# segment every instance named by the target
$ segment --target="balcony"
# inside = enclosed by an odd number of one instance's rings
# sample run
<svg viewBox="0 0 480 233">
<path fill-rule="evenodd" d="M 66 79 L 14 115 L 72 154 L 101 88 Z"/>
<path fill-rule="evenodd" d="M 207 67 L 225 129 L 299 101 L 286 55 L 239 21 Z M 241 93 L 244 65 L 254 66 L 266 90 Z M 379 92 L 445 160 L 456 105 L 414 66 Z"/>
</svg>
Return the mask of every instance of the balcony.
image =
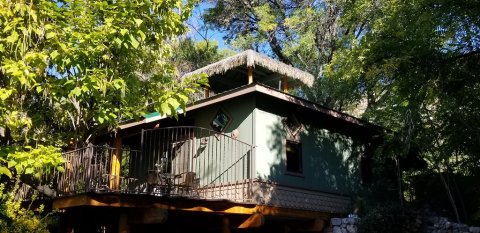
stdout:
<svg viewBox="0 0 480 233">
<path fill-rule="evenodd" d="M 272 182 L 268 180 L 262 180 L 255 177 L 254 163 L 255 159 L 254 146 L 218 132 L 198 127 L 174 127 L 146 130 L 142 130 L 141 145 L 142 150 L 132 150 L 127 147 L 121 148 L 115 148 L 99 146 L 91 146 L 64 153 L 65 162 L 65 172 L 57 174 L 56 191 L 58 197 L 65 197 L 88 193 L 107 194 L 145 195 L 172 198 L 181 197 L 202 200 L 225 200 L 238 203 L 262 205 L 335 213 L 347 213 L 351 207 L 351 200 L 348 196 L 333 194 L 297 187 L 292 187 Z"/>
<path fill-rule="evenodd" d="M 251 202 L 252 198 L 251 192 L 253 172 L 252 168 L 253 158 L 253 146 L 249 144 L 211 130 L 195 127 L 175 127 L 147 130 L 142 131 L 141 150 L 132 150 L 128 148 L 115 148 L 99 146 L 91 146 L 64 153 L 65 162 L 65 172 L 57 174 L 57 196 L 66 196 L 87 193 L 114 193 L 137 194 L 174 197 L 185 197 L 203 199 L 225 199 L 244 203 Z"/>
</svg>

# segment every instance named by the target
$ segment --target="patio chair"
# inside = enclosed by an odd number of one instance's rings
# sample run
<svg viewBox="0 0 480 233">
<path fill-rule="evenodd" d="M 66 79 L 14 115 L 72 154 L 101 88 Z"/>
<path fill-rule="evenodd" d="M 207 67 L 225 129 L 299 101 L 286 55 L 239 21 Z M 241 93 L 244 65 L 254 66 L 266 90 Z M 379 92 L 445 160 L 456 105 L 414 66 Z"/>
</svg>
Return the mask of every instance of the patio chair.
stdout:
<svg viewBox="0 0 480 233">
<path fill-rule="evenodd" d="M 180 194 L 181 194 L 189 196 L 199 196 L 198 192 L 199 184 L 199 180 L 200 179 L 196 178 L 196 173 L 194 172 L 185 172 L 179 175 L 183 176 L 183 180 L 177 185 L 179 195 Z"/>
</svg>

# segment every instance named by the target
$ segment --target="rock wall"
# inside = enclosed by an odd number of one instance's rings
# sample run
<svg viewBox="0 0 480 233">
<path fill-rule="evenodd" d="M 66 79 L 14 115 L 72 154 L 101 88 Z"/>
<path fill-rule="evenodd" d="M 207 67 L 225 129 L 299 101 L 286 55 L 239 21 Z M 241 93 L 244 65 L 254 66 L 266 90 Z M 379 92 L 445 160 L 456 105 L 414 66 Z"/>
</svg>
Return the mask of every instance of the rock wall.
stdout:
<svg viewBox="0 0 480 233">
<path fill-rule="evenodd" d="M 419 233 L 480 233 L 480 227 L 467 226 L 466 224 L 462 224 L 449 221 L 447 218 L 441 217 L 431 217 L 417 216 L 417 223 L 421 225 Z M 353 216 L 354 217 L 342 218 L 331 218 L 330 225 L 324 232 L 327 233 L 358 233 L 358 226 L 360 222 L 360 218 Z"/>
<path fill-rule="evenodd" d="M 429 217 L 422 220 L 424 222 L 422 231 L 426 233 L 480 233 L 480 227 L 470 227 L 465 224 L 462 224 L 449 221 L 447 218 L 441 217 Z"/>
<path fill-rule="evenodd" d="M 346 218 L 331 218 L 331 222 L 330 220 L 331 226 L 327 228 L 325 232 L 332 233 L 357 233 L 358 224 L 360 220 L 358 217 L 350 217 Z"/>
</svg>

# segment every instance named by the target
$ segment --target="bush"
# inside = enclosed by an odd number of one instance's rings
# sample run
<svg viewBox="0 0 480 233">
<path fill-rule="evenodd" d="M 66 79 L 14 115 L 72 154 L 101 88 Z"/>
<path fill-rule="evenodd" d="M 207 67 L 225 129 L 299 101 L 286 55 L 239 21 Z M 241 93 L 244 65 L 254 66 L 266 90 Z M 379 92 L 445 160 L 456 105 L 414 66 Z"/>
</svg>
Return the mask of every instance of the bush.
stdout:
<svg viewBox="0 0 480 233">
<path fill-rule="evenodd" d="M 0 183 L 0 233 L 48 233 L 47 223 L 44 218 L 39 215 L 43 211 L 43 207 L 41 207 L 37 210 L 38 214 L 27 208 L 22 207 L 22 200 L 15 199 L 15 195 L 18 190 L 18 180 L 15 187 L 7 192 L 5 192 L 5 185 Z"/>
<path fill-rule="evenodd" d="M 419 225 L 417 221 L 417 217 L 418 215 L 416 211 L 412 209 L 402 207 L 397 204 L 388 203 L 388 204 L 379 205 L 372 208 L 361 218 L 359 225 L 358 232 L 361 233 L 383 233 L 387 232 L 392 233 L 410 233 L 419 232 Z"/>
</svg>

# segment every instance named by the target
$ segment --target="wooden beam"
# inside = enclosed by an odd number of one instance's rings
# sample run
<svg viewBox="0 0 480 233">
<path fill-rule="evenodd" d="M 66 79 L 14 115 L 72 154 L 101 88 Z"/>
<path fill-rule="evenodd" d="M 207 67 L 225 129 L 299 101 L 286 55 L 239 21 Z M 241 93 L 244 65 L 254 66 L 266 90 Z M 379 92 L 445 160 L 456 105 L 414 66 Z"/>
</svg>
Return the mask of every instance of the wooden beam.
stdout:
<svg viewBox="0 0 480 233">
<path fill-rule="evenodd" d="M 109 177 L 108 176 L 109 181 L 109 185 L 110 189 L 114 190 L 118 190 L 119 189 L 120 181 L 120 175 L 122 156 L 122 137 L 117 133 L 114 140 L 113 147 L 114 148 L 111 161 L 111 165 Z"/>
<path fill-rule="evenodd" d="M 168 217 L 168 210 L 166 209 L 160 209 L 146 208 L 136 209 L 135 207 L 134 211 L 130 211 L 129 213 L 130 219 L 129 223 L 134 224 L 154 224 L 163 223 L 167 221 Z"/>
<path fill-rule="evenodd" d="M 282 78 L 282 91 L 286 93 L 288 93 L 288 77 L 284 75 Z"/>
<path fill-rule="evenodd" d="M 253 67 L 248 67 L 248 84 L 254 83 L 253 82 Z"/>
<path fill-rule="evenodd" d="M 240 228 L 255 228 L 260 227 L 264 225 L 265 219 L 263 215 L 261 214 L 253 214 L 246 220 L 237 227 Z"/>
<path fill-rule="evenodd" d="M 81 194 L 79 195 L 62 197 L 54 199 L 53 204 L 53 209 L 63 209 L 82 206 L 116 207 L 139 208 L 147 208 L 173 210 L 192 212 L 205 212 L 219 214 L 239 214 L 248 215 L 259 214 L 264 216 L 309 219 L 326 219 L 331 215 L 328 213 L 314 211 L 257 205 L 253 205 L 233 203 L 226 201 L 215 201 L 187 199 L 181 202 L 166 198 L 161 198 L 152 196 L 138 195 L 106 194 Z"/>
<path fill-rule="evenodd" d="M 127 214 L 125 213 L 121 213 L 123 214 L 120 214 L 119 218 L 118 233 L 129 233 L 130 231 L 130 227 L 127 221 L 128 219 Z"/>
<path fill-rule="evenodd" d="M 223 216 L 222 220 L 221 233 L 231 233 L 230 228 L 230 218 L 229 220 L 228 216 Z"/>
</svg>

